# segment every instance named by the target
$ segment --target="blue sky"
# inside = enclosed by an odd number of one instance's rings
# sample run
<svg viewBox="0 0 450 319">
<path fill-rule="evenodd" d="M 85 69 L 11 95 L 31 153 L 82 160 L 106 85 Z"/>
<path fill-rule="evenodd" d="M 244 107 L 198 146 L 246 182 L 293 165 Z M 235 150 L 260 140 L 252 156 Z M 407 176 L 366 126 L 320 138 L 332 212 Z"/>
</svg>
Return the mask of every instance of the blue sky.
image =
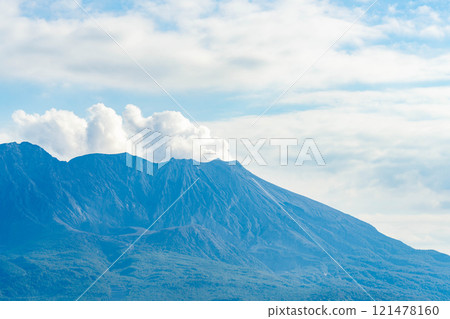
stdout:
<svg viewBox="0 0 450 319">
<path fill-rule="evenodd" d="M 142 123 L 165 127 L 163 121 L 169 121 L 174 131 L 197 136 L 249 137 L 315 138 L 328 166 L 282 167 L 273 164 L 267 167 L 249 166 L 251 170 L 266 179 L 366 220 L 388 234 L 420 248 L 433 248 L 450 253 L 450 230 L 444 226 L 450 224 L 450 189 L 446 172 L 450 157 L 447 146 L 450 141 L 450 4 L 446 1 L 431 0 L 413 1 L 378 1 L 254 126 L 250 125 L 259 114 L 329 47 L 372 2 L 363 0 L 285 0 L 281 1 L 211 0 L 185 1 L 79 1 L 90 16 L 79 9 L 73 0 L 50 0 L 32 1 L 13 0 L 0 3 L 0 129 L 0 142 L 27 140 L 43 146 L 53 154 L 64 159 L 94 151 L 112 152 L 119 151 L 127 129 L 136 128 Z M 189 118 L 131 59 L 138 61 L 203 126 L 197 129 L 179 114 L 169 113 L 154 115 L 155 112 L 176 111 Z M 92 137 L 93 128 L 108 128 L 104 135 Z M 129 56 L 109 38 L 105 29 L 127 50 Z M 269 158 L 277 155 L 268 148 L 265 153 Z"/>
</svg>

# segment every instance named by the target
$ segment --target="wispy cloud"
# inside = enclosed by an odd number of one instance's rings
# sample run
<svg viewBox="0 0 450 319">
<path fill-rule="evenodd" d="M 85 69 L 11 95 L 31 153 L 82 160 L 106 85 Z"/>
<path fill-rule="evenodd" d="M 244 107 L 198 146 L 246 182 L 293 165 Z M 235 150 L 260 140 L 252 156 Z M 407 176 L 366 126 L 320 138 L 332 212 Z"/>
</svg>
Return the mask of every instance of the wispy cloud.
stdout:
<svg viewBox="0 0 450 319">
<path fill-rule="evenodd" d="M 417 248 L 434 248 L 449 253 L 449 236 L 442 233 L 444 227 L 446 234 L 450 234 L 446 225 L 430 222 L 448 216 L 450 205 L 450 187 L 448 169 L 450 134 L 450 115 L 448 108 L 450 97 L 443 89 L 429 88 L 430 89 L 399 90 L 392 92 L 328 92 L 296 97 L 306 102 L 317 99 L 318 107 L 310 109 L 263 117 L 250 129 L 253 117 L 243 117 L 224 121 L 207 123 L 214 133 L 221 136 L 250 137 L 255 140 L 261 137 L 294 137 L 299 139 L 313 137 L 327 163 L 325 167 L 311 165 L 282 167 L 275 165 L 262 167 L 255 165 L 248 168 L 259 176 L 299 193 L 328 204 L 372 223 L 382 230 L 388 229 L 390 235 L 401 239 Z M 416 231 L 421 222 L 412 216 L 425 215 L 431 216 L 427 228 L 434 229 L 427 234 Z M 403 220 L 405 226 L 397 235 L 389 224 L 395 218 Z M 276 158 L 279 150 L 268 147 L 262 150 L 266 158 Z M 372 219 L 369 215 L 378 217 Z"/>
<path fill-rule="evenodd" d="M 317 1 L 283 1 L 258 3 L 243 1 L 218 2 L 206 0 L 197 4 L 175 1 L 153 2 L 136 2 L 132 9 L 118 13 L 92 11 L 92 15 L 130 52 L 166 86 L 176 91 L 193 90 L 243 91 L 278 90 L 285 87 L 339 35 L 357 15 L 359 11 Z M 42 19 L 22 16 L 17 1 L 2 4 L 0 32 L 4 40 L 0 51 L 1 77 L 10 79 L 14 78 L 48 84 L 79 85 L 91 88 L 118 88 L 143 91 L 156 89 L 153 85 L 94 23 L 74 8 L 64 8 L 69 13 L 57 19 Z M 444 81 L 450 78 L 450 54 L 436 52 L 432 57 L 417 50 L 417 39 L 422 33 L 433 32 L 444 38 L 448 36 L 449 24 L 428 7 L 419 6 L 415 17 L 392 17 L 375 24 L 360 22 L 342 39 L 337 47 L 298 86 L 303 88 L 320 89 L 352 84 L 414 83 L 420 81 Z M 401 34 L 410 34 L 409 48 L 390 45 Z"/>
</svg>

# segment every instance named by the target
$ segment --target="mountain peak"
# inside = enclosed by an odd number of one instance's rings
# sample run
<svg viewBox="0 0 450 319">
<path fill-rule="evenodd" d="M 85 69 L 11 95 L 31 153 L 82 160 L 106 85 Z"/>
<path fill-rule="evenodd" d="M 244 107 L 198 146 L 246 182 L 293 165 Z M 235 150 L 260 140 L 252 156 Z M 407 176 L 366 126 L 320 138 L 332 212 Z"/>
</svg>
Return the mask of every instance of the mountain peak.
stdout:
<svg viewBox="0 0 450 319">
<path fill-rule="evenodd" d="M 12 162 L 16 165 L 32 167 L 33 166 L 37 167 L 41 166 L 46 163 L 53 162 L 59 162 L 59 161 L 42 148 L 36 145 L 26 142 L 18 143 L 14 142 L 12 143 L 0 144 L 0 156 L 3 161 L 8 161 Z"/>
<path fill-rule="evenodd" d="M 17 151 L 22 151 L 20 152 L 29 151 L 39 151 L 43 150 L 41 147 L 31 143 L 24 141 L 26 142 L 19 142 L 21 143 L 13 142 L 1 144 L 0 145 L 0 150 Z"/>
</svg>

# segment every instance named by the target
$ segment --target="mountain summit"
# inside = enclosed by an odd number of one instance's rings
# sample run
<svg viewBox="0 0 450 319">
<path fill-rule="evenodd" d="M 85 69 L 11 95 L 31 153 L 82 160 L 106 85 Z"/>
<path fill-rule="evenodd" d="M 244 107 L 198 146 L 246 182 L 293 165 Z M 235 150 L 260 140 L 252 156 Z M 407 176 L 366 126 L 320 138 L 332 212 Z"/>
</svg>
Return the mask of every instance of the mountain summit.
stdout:
<svg viewBox="0 0 450 319">
<path fill-rule="evenodd" d="M 172 160 L 151 176 L 125 166 L 125 154 L 113 155 L 94 154 L 76 158 L 68 162 L 58 161 L 39 147 L 28 143 L 0 145 L 0 300 L 75 300 L 140 236 L 139 241 L 83 296 L 83 300 L 368 300 L 450 300 L 450 257 L 434 251 L 419 251 L 382 234 L 368 224 L 320 203 L 285 190 L 256 177 L 239 165 L 233 166 L 218 160 L 196 166 L 191 160 Z"/>
</svg>

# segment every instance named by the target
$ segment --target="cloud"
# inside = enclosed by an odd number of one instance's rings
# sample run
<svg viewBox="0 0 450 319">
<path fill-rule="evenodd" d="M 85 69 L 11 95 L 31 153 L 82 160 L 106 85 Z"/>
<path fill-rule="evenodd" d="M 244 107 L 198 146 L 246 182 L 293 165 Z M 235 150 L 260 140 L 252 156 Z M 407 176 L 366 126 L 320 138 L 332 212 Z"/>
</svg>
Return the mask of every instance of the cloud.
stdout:
<svg viewBox="0 0 450 319">
<path fill-rule="evenodd" d="M 97 104 L 89 108 L 89 112 L 88 125 L 86 131 L 86 141 L 88 145 L 88 152 L 93 153 L 93 152 L 104 153 L 119 153 L 124 151 L 128 138 L 129 133 L 126 132 L 123 125 L 123 120 L 120 115 L 116 114 L 115 110 L 109 108 L 102 104 Z M 129 132 L 133 132 L 131 127 Z"/>
<path fill-rule="evenodd" d="M 267 1 L 255 2 L 235 0 L 223 2 L 205 1 L 194 4 L 177 1 L 152 2 L 136 1 L 132 9 L 121 12 L 97 12 L 92 9 L 90 13 L 109 32 L 165 87 L 175 91 L 195 90 L 234 91 L 283 90 L 333 42 L 338 38 L 360 12 L 323 1 Z M 0 22 L 0 35 L 4 40 L 0 50 L 0 78 L 23 80 L 51 85 L 82 86 L 92 89 L 118 88 L 136 91 L 159 90 L 152 82 L 112 40 L 79 10 L 65 10 L 65 15 L 59 16 L 60 11 L 53 9 L 56 17 L 45 19 L 23 15 L 18 1 L 3 5 Z M 450 79 L 450 56 L 443 51 L 424 50 L 416 36 L 435 36 L 445 39 L 450 29 L 447 23 L 436 18 L 436 13 L 427 7 L 421 7 L 413 18 L 393 17 L 376 25 L 358 22 L 308 75 L 308 79 L 298 84 L 303 88 L 318 89 L 358 83 L 367 84 L 401 82 L 408 83 Z M 400 33 L 410 36 L 406 46 L 391 46 Z"/>
<path fill-rule="evenodd" d="M 8 135 L 10 134 L 5 133 L 1 133 L 0 131 L 0 143 L 7 143 L 12 141 L 10 136 Z"/>
<path fill-rule="evenodd" d="M 179 112 L 172 111 L 158 112 L 149 117 L 143 117 L 140 109 L 133 105 L 127 105 L 123 115 L 125 130 L 129 132 L 137 132 L 145 128 L 161 133 L 172 138 L 169 143 L 172 149 L 172 155 L 176 158 L 192 158 L 193 152 L 193 139 L 199 139 L 212 138 L 209 128 L 200 125 L 198 127 Z"/>
<path fill-rule="evenodd" d="M 381 91 L 329 91 L 317 93 L 293 94 L 289 103 L 313 106 L 302 111 L 294 111 L 283 114 L 264 116 L 252 127 L 255 117 L 249 116 L 205 123 L 215 135 L 227 137 L 245 137 L 255 141 L 262 137 L 271 138 L 296 138 L 300 141 L 313 137 L 325 160 L 326 166 L 305 165 L 299 167 L 293 165 L 299 147 L 291 147 L 290 166 L 279 166 L 279 149 L 266 144 L 262 152 L 269 166 L 250 165 L 248 169 L 263 178 L 295 192 L 312 198 L 372 223 L 381 230 L 388 229 L 390 234 L 417 248 L 436 248 L 449 253 L 449 235 L 442 235 L 443 228 L 450 235 L 450 228 L 439 223 L 428 222 L 430 233 L 414 232 L 421 222 L 411 217 L 426 214 L 434 221 L 449 217 L 450 177 L 448 170 L 450 134 L 449 88 L 402 89 Z M 394 226 L 388 227 L 389 223 L 396 218 L 404 221 L 403 230 L 396 235 Z M 366 216 L 379 216 L 372 219 Z"/>
<path fill-rule="evenodd" d="M 18 141 L 29 141 L 44 147 L 53 154 L 61 158 L 67 159 L 81 153 L 85 153 L 88 149 L 87 142 L 87 136 L 88 122 L 84 119 L 80 118 L 72 112 L 61 110 L 51 109 L 42 115 L 36 114 L 28 114 L 22 110 L 15 111 L 12 116 L 15 126 L 10 134 Z"/>
<path fill-rule="evenodd" d="M 408 238 L 408 243 L 416 247 L 427 249 L 433 249 L 450 255 L 450 248 L 448 245 L 450 238 L 448 227 L 450 223 L 450 215 L 436 215 L 424 213 L 424 214 L 413 215 L 413 214 L 407 216 L 407 218 L 403 215 L 369 214 L 358 216 L 371 224 L 376 224 L 379 230 L 385 234 L 397 238 Z"/>
<path fill-rule="evenodd" d="M 87 118 L 82 118 L 69 111 L 52 109 L 42 114 L 29 114 L 20 109 L 12 115 L 13 123 L 9 133 L 0 133 L 0 139 L 7 141 L 27 141 L 41 146 L 53 155 L 63 160 L 68 160 L 78 156 L 93 153 L 121 153 L 126 151 L 128 138 L 146 128 L 170 137 L 168 144 L 172 151 L 172 156 L 176 158 L 192 158 L 192 142 L 194 138 L 212 138 L 208 128 L 204 126 L 196 126 L 177 111 L 167 111 L 156 113 L 149 117 L 144 117 L 138 107 L 133 105 L 127 105 L 122 115 L 117 114 L 115 110 L 102 104 L 96 104 L 89 108 Z"/>
<path fill-rule="evenodd" d="M 402 11 L 403 16 L 401 16 L 400 12 L 394 8 L 391 10 L 389 15 L 384 16 L 383 23 L 378 26 L 379 29 L 388 34 L 397 35 L 412 38 L 420 38 L 424 40 L 442 40 L 450 35 L 450 31 L 448 21 L 446 21 L 445 16 L 441 16 L 439 7 L 435 9 L 429 6 L 420 4 L 418 1 L 413 8 L 411 3 L 407 6 L 410 8 L 403 8 Z"/>
<path fill-rule="evenodd" d="M 368 110 L 363 106 L 359 108 L 346 107 L 314 109 L 264 117 L 259 120 L 255 126 L 251 126 L 253 117 L 238 118 L 227 121 L 206 123 L 216 135 L 231 137 L 246 137 L 255 140 L 262 137 L 275 138 L 314 138 L 327 163 L 326 167 L 307 166 L 303 167 L 291 167 L 283 173 L 284 168 L 280 168 L 275 165 L 267 167 L 252 167 L 258 174 L 265 175 L 273 173 L 269 179 L 302 193 L 353 212 L 378 212 L 379 210 L 397 212 L 419 212 L 426 208 L 431 211 L 443 213 L 448 211 L 444 208 L 449 187 L 448 176 L 445 172 L 450 154 L 446 146 L 450 140 L 450 133 L 447 128 L 450 124 L 450 115 L 427 118 L 421 118 L 391 104 L 391 113 L 386 113 Z M 278 164 L 279 149 L 266 147 L 266 155 L 272 160 L 268 163 Z M 375 192 L 381 194 L 380 200 L 368 207 L 364 202 L 373 202 Z M 426 105 L 421 108 L 412 106 L 412 113 L 426 112 Z M 392 194 L 398 197 L 394 207 Z M 349 198 L 352 194 L 351 200 L 342 201 L 338 198 Z M 409 194 L 423 194 L 416 197 Z M 290 178 L 285 174 L 293 174 Z"/>
</svg>

